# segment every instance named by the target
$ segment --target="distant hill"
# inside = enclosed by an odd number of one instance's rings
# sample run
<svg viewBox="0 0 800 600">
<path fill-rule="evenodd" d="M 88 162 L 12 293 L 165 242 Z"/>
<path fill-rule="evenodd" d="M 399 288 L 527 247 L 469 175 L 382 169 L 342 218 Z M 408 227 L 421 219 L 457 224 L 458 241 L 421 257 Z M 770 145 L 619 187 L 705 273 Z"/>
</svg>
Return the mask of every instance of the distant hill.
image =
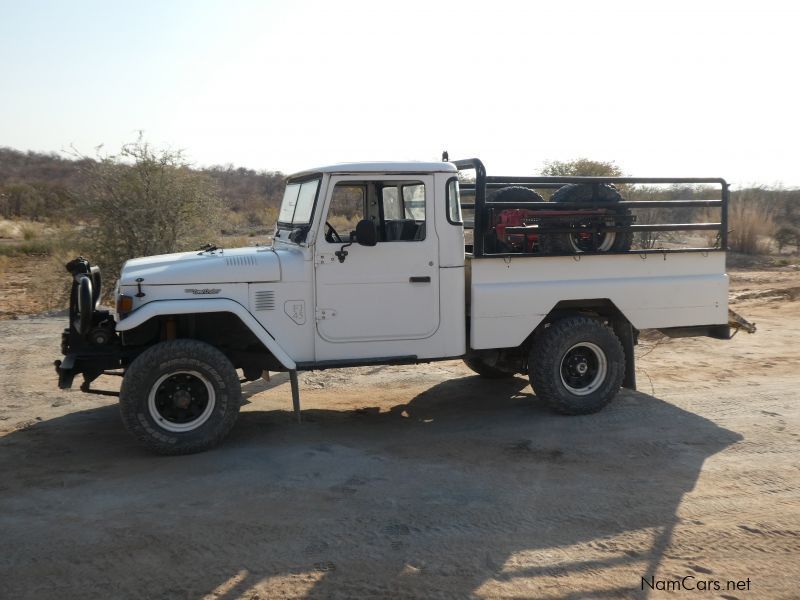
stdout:
<svg viewBox="0 0 800 600">
<path fill-rule="evenodd" d="M 0 146 L 0 217 L 7 219 L 27 219 L 35 221 L 63 221 L 75 223 L 74 213 L 87 183 L 82 169 L 90 159 L 72 159 L 53 153 L 24 152 Z M 218 193 L 228 211 L 223 227 L 223 233 L 239 233 L 261 231 L 274 226 L 285 183 L 285 175 L 276 171 L 259 171 L 225 165 L 197 169 L 216 181 Z M 759 223 L 764 225 L 758 235 L 762 238 L 774 238 L 780 251 L 785 245 L 800 250 L 800 189 L 779 189 L 764 187 L 752 187 L 733 191 L 731 197 L 731 228 L 735 237 Z M 702 197 L 704 192 L 687 185 L 665 189 L 638 188 L 627 192 L 631 199 L 680 199 Z M 682 215 L 675 213 L 674 218 L 679 221 Z"/>
<path fill-rule="evenodd" d="M 54 153 L 24 152 L 0 146 L 0 215 L 4 218 L 25 218 L 33 220 L 47 220 L 63 216 L 64 212 L 74 208 L 87 183 L 81 169 L 82 163 L 91 159 L 69 159 Z M 226 165 L 198 169 L 210 176 L 216 183 L 223 202 L 231 210 L 254 222 L 263 222 L 262 214 L 274 214 L 282 198 L 285 175 L 276 171 L 259 171 Z"/>
</svg>

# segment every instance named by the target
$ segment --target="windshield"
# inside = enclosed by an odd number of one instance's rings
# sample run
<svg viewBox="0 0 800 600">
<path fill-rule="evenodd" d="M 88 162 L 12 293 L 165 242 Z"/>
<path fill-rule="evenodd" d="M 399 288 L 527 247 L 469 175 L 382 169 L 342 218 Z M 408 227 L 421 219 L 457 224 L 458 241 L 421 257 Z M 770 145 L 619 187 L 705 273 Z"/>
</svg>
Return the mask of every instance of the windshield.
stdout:
<svg viewBox="0 0 800 600">
<path fill-rule="evenodd" d="M 287 225 L 293 228 L 310 224 L 318 189 L 320 182 L 319 178 L 301 182 L 287 184 L 280 210 L 278 220 L 278 225 Z"/>
</svg>

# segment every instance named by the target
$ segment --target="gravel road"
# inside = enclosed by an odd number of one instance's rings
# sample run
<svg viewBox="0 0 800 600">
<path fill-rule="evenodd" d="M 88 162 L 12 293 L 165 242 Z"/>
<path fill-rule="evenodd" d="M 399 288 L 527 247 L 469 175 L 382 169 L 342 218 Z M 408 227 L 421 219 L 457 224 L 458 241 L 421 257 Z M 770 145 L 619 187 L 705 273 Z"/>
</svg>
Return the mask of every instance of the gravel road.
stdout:
<svg viewBox="0 0 800 600">
<path fill-rule="evenodd" d="M 800 411 L 798 407 L 800 307 L 792 295 L 800 277 L 751 274 L 737 278 L 738 310 L 759 324 L 759 333 L 724 342 L 707 339 L 645 340 L 639 348 L 639 392 L 624 392 L 602 413 L 584 417 L 555 416 L 533 395 L 525 378 L 493 383 L 479 379 L 457 361 L 410 367 L 378 367 L 303 374 L 304 424 L 293 423 L 286 376 L 245 385 L 247 403 L 230 439 L 216 451 L 185 457 L 156 457 L 143 452 L 123 431 L 114 399 L 57 390 L 53 371 L 63 319 L 38 317 L 0 322 L 0 598 L 366 598 L 800 598 Z M 652 591 L 641 579 L 664 584 L 685 578 L 686 585 L 711 586 L 711 591 Z M 110 390 L 118 381 L 102 381 Z"/>
</svg>

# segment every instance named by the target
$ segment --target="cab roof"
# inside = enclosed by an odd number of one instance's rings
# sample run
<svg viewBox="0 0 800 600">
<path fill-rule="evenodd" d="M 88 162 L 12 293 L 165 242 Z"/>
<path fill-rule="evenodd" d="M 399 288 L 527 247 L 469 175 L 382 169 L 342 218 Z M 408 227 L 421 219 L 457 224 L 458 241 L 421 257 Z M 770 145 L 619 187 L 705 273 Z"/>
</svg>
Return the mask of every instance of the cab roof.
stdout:
<svg viewBox="0 0 800 600">
<path fill-rule="evenodd" d="M 335 174 L 378 173 L 383 172 L 395 174 L 416 173 L 456 173 L 458 169 L 450 162 L 427 162 L 405 161 L 403 162 L 365 162 L 343 163 L 320 167 L 306 170 L 290 175 L 288 179 L 293 179 L 322 173 Z"/>
</svg>

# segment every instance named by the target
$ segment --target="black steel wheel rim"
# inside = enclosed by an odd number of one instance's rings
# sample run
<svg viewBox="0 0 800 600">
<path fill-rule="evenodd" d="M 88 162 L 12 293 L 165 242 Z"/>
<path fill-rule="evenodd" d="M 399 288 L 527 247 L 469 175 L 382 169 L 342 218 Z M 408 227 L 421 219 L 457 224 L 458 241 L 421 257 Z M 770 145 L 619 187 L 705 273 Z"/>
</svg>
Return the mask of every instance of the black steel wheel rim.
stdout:
<svg viewBox="0 0 800 600">
<path fill-rule="evenodd" d="M 196 371 L 182 371 L 163 375 L 153 384 L 148 400 L 148 406 L 151 415 L 158 425 L 169 431 L 178 432 L 190 431 L 202 425 L 209 417 L 214 408 L 215 400 L 215 395 L 213 387 L 205 376 Z"/>
</svg>

